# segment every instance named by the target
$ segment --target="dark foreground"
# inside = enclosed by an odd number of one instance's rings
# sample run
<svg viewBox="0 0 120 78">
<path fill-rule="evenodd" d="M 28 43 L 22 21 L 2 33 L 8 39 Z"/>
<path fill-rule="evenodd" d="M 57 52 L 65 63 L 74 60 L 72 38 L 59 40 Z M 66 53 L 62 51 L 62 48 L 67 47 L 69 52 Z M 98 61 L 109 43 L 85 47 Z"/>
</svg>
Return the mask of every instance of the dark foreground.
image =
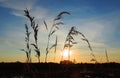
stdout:
<svg viewBox="0 0 120 78">
<path fill-rule="evenodd" d="M 48 63 L 33 63 L 29 64 L 23 63 L 0 63 L 0 78 L 120 78 L 120 64 L 116 63 L 112 63 L 96 64 L 64 64 Z"/>
</svg>

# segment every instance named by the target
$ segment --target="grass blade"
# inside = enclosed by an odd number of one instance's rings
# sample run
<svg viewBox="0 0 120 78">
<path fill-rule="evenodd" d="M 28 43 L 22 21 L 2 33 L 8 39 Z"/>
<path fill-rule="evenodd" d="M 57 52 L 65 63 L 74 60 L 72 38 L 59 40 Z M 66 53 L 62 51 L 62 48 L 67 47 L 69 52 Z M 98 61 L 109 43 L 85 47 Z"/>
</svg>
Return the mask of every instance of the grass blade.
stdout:
<svg viewBox="0 0 120 78">
<path fill-rule="evenodd" d="M 47 31 L 48 29 L 48 27 L 46 21 L 44 19 L 44 24 L 46 28 Z"/>
</svg>

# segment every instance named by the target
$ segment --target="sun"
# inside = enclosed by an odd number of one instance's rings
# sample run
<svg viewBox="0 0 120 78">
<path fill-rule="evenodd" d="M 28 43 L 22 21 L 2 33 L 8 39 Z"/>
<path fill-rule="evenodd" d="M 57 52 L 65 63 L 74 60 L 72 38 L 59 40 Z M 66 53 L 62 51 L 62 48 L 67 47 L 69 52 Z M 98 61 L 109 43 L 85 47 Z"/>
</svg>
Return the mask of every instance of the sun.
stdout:
<svg viewBox="0 0 120 78">
<path fill-rule="evenodd" d="M 69 54 L 69 50 L 67 49 L 65 49 L 62 54 L 62 55 L 64 59 L 67 58 L 68 58 Z M 70 57 L 72 53 L 70 50 Z"/>
</svg>

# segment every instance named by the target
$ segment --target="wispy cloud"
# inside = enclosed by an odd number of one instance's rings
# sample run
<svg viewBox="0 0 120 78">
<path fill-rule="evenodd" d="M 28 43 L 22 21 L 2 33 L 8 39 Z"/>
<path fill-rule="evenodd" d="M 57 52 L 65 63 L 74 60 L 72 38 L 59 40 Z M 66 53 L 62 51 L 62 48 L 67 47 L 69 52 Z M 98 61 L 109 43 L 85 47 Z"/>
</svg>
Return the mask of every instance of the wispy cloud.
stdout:
<svg viewBox="0 0 120 78">
<path fill-rule="evenodd" d="M 35 19 L 40 20 L 41 19 L 45 19 L 46 16 L 47 18 L 47 10 L 46 9 L 39 6 L 34 6 L 34 8 L 33 6 L 31 10 L 30 8 L 30 14 L 33 14 L 31 15 L 35 17 Z M 24 11 L 23 10 L 27 9 L 25 8 L 21 11 L 22 10 L 15 10 L 11 12 L 13 15 L 20 17 L 24 17 Z"/>
<path fill-rule="evenodd" d="M 1 6 L 4 7 L 13 9 L 18 10 L 25 10 L 23 9 L 27 8 L 31 9 L 34 4 L 36 0 L 1 0 L 0 3 L 1 1 Z"/>
<path fill-rule="evenodd" d="M 16 16 L 24 17 L 24 12 L 23 9 L 24 11 L 27 7 L 28 11 L 29 9 L 32 15 L 33 16 L 37 18 L 35 19 L 44 19 L 42 18 L 46 17 L 47 11 L 46 9 L 40 6 L 35 5 L 37 1 L 38 0 L 2 0 L 0 1 L 1 3 L 1 7 L 9 8 L 12 9 L 11 15 L 12 14 Z"/>
<path fill-rule="evenodd" d="M 117 12 L 114 13 L 113 15 L 113 13 L 107 14 L 103 16 L 91 19 L 85 20 L 82 25 L 81 28 L 88 30 L 88 31 L 91 30 L 91 32 L 97 33 L 95 37 L 98 35 L 98 36 L 103 35 L 101 36 L 106 35 L 103 33 L 110 33 L 112 35 L 111 33 L 114 33 L 116 28 L 117 28 L 117 26 L 119 23 L 120 18 L 119 20 L 120 15 L 119 14 L 120 12 L 115 13 Z"/>
<path fill-rule="evenodd" d="M 44 8 L 40 6 L 36 6 L 34 7 L 30 10 L 32 15 L 37 19 L 45 19 L 46 16 L 47 18 L 47 9 Z"/>
</svg>

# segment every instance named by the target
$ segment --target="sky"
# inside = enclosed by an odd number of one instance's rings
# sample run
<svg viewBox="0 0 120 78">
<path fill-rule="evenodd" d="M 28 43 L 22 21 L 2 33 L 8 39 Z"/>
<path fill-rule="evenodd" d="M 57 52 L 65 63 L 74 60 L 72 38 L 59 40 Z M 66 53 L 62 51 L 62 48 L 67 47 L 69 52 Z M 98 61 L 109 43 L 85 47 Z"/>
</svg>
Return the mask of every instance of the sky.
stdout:
<svg viewBox="0 0 120 78">
<path fill-rule="evenodd" d="M 26 57 L 25 52 L 20 51 L 20 49 L 25 49 L 25 24 L 29 25 L 29 21 L 28 20 L 24 15 L 24 10 L 27 8 L 30 12 L 31 15 L 35 17 L 35 21 L 39 26 L 38 40 L 41 53 L 41 61 L 44 62 L 45 56 L 45 51 L 47 44 L 47 38 L 48 32 L 45 28 L 43 21 L 45 20 L 47 24 L 49 29 L 52 25 L 53 20 L 60 12 L 65 11 L 69 12 L 71 14 L 69 15 L 65 14 L 61 20 L 64 24 L 65 25 L 61 25 L 59 29 L 52 37 L 50 41 L 50 46 L 54 43 L 56 34 L 58 37 L 58 43 L 55 62 L 60 62 L 61 58 L 61 55 L 65 40 L 67 34 L 72 26 L 75 26 L 77 30 L 78 30 L 84 34 L 89 41 L 93 50 L 93 52 L 97 61 L 101 63 L 106 61 L 105 50 L 106 48 L 108 55 L 110 63 L 111 62 L 116 62 L 120 63 L 120 30 L 119 32 L 120 26 L 120 1 L 118 0 L 0 0 L 0 62 L 15 62 L 17 61 L 24 62 L 26 61 Z M 85 62 L 90 63 L 90 61 L 91 57 L 92 59 L 91 52 L 88 47 L 87 43 L 81 40 L 81 36 L 75 36 L 75 41 L 79 44 L 75 44 L 71 49 L 71 60 L 75 59 L 77 63 Z M 48 62 L 54 62 L 54 54 L 53 50 L 51 50 L 48 55 Z M 32 51 L 32 62 L 37 62 L 37 58 L 35 57 L 35 53 L 32 46 L 31 45 Z M 30 38 L 31 38 L 31 43 L 34 43 L 34 38 L 33 38 L 32 34 Z M 31 29 L 29 30 L 33 33 Z M 64 59 L 66 58 L 65 56 Z"/>
</svg>

